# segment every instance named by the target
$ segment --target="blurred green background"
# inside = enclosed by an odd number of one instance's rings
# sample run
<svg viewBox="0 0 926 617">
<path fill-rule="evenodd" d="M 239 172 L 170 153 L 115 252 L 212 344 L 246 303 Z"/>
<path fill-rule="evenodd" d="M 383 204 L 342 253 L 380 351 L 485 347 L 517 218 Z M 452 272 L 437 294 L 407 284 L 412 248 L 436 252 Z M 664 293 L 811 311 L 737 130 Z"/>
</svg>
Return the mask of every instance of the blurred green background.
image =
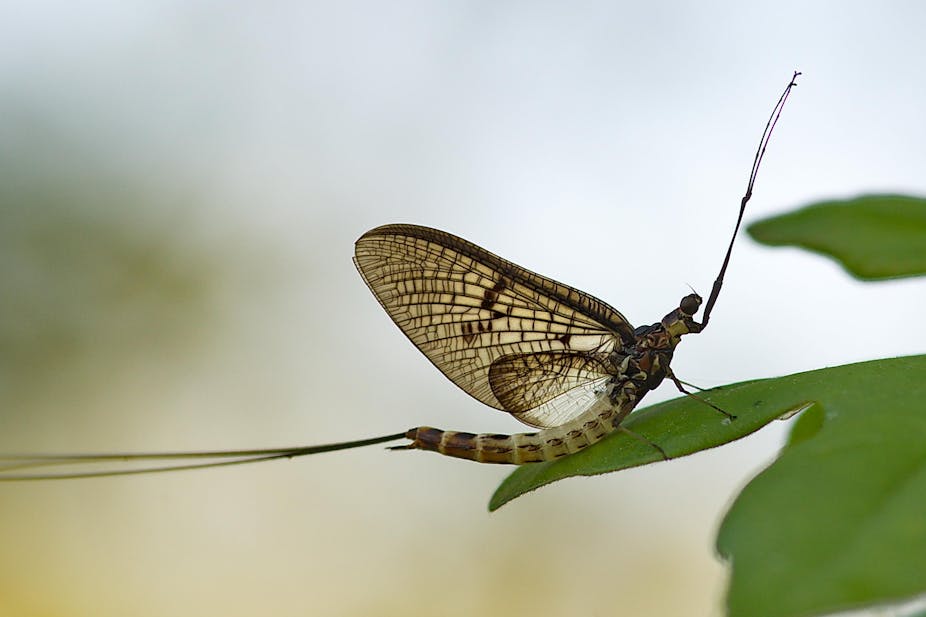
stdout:
<svg viewBox="0 0 926 617">
<path fill-rule="evenodd" d="M 593 293 L 614 305 L 637 325 L 660 320 L 692 286 L 706 294 L 721 260 L 761 128 L 793 69 L 805 71 L 770 147 L 747 221 L 815 199 L 870 191 L 924 193 L 926 80 L 922 76 L 924 5 L 903 2 L 737 3 L 443 3 L 13 2 L 0 5 L 0 452 L 218 449 L 319 443 L 391 433 L 420 424 L 475 431 L 517 432 L 519 425 L 460 393 L 413 348 L 371 297 L 351 264 L 352 242 L 366 230 L 391 221 L 424 224 L 454 232 L 524 266 Z M 344 615 L 718 615 L 726 576 L 712 549 L 715 527 L 735 491 L 775 455 L 787 424 L 779 423 L 735 444 L 684 459 L 597 478 L 562 482 L 487 515 L 487 497 L 508 471 L 419 453 L 387 453 L 379 447 L 257 466 L 156 476 L 0 486 L 0 616 Z M 684 341 L 673 365 L 679 376 L 702 387 L 923 350 L 922 285 L 910 280 L 866 285 L 849 279 L 834 263 L 794 250 L 768 250 L 741 238 L 709 331 Z M 675 396 L 668 386 L 650 400 Z"/>
</svg>

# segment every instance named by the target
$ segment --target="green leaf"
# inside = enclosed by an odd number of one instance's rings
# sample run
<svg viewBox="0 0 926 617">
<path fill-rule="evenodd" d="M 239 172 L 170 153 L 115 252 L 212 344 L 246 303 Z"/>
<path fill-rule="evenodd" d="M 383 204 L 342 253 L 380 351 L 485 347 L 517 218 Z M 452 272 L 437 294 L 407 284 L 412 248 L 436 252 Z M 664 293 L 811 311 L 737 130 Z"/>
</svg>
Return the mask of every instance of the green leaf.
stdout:
<svg viewBox="0 0 926 617">
<path fill-rule="evenodd" d="M 800 415 L 792 426 L 788 440 L 788 445 L 793 446 L 812 437 L 817 434 L 822 427 L 825 420 L 823 406 L 814 403 L 812 406 L 802 413 Z"/>
<path fill-rule="evenodd" d="M 785 617 L 819 615 L 841 610 L 898 601 L 926 592 L 926 365 L 926 355 L 862 363 L 801 374 L 780 381 L 779 395 L 815 399 L 821 422 L 816 431 L 800 431 L 803 437 L 791 440 L 779 459 L 747 485 L 726 515 L 717 540 L 718 551 L 733 565 L 726 605 L 729 617 Z"/>
<path fill-rule="evenodd" d="M 727 424 L 716 411 L 687 397 L 659 404 L 630 415 L 626 425 L 662 446 L 673 458 L 737 439 L 791 410 L 810 407 L 798 420 L 782 456 L 748 485 L 726 516 L 718 540 L 718 551 L 733 564 L 728 599 L 729 617 L 780 617 L 805 616 L 904 599 L 926 591 L 926 355 L 867 362 L 728 386 L 703 393 L 704 397 L 739 416 Z M 604 473 L 660 460 L 656 450 L 620 432 L 585 450 L 557 461 L 520 467 L 503 482 L 489 503 L 492 510 L 528 491 L 565 477 Z"/>
<path fill-rule="evenodd" d="M 709 406 L 690 397 L 683 397 L 651 406 L 630 415 L 623 425 L 659 445 L 672 459 L 730 442 L 752 433 L 776 418 L 803 407 L 809 398 L 781 387 L 794 377 L 746 382 L 717 388 L 699 393 L 701 397 L 738 416 L 736 420 L 730 421 Z M 567 477 L 597 475 L 664 460 L 655 448 L 623 432 L 615 432 L 593 446 L 558 460 L 521 466 L 502 482 L 490 501 L 489 510 L 495 510 L 514 498 L 539 487 Z"/>
<path fill-rule="evenodd" d="M 852 275 L 863 280 L 877 280 L 926 274 L 926 199 L 897 195 L 868 195 L 849 200 L 823 202 L 807 206 L 793 212 L 754 223 L 746 231 L 758 242 L 774 246 L 796 246 L 834 258 Z"/>
</svg>

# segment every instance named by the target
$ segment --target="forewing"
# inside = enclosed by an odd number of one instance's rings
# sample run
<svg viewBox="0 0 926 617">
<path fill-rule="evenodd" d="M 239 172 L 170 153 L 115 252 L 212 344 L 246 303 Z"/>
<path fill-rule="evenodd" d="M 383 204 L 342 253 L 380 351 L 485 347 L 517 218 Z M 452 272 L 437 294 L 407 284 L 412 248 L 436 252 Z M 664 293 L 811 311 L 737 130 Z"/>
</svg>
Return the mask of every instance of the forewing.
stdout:
<svg viewBox="0 0 926 617">
<path fill-rule="evenodd" d="M 633 328 L 621 314 L 607 304 L 579 290 L 526 270 L 458 237 L 431 228 L 409 225 L 387 225 L 367 232 L 357 241 L 354 261 L 365 282 L 394 321 L 410 339 L 451 381 L 485 404 L 512 413 L 534 425 L 545 423 L 527 412 L 526 404 L 544 405 L 588 381 L 598 381 L 601 372 L 573 369 L 565 378 L 550 381 L 543 395 L 533 396 L 530 403 L 516 404 L 514 395 L 500 400 L 490 384 L 490 368 L 499 358 L 552 353 L 605 355 L 617 346 L 633 343 Z M 507 385 L 512 393 L 518 388 Z"/>
</svg>

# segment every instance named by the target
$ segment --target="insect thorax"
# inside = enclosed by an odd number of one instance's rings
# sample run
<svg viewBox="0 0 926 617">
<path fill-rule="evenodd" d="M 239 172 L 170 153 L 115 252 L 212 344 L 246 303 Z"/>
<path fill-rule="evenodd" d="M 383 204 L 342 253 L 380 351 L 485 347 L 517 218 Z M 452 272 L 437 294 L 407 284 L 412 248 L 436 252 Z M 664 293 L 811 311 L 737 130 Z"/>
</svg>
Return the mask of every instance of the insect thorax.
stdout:
<svg viewBox="0 0 926 617">
<path fill-rule="evenodd" d="M 633 344 L 620 350 L 625 357 L 621 362 L 622 374 L 617 378 L 632 381 L 637 387 L 641 398 L 644 393 L 657 387 L 668 374 L 675 348 L 684 334 L 699 332 L 700 328 L 690 315 L 678 307 L 664 317 L 659 323 L 639 327 L 634 331 L 635 339 Z"/>
</svg>

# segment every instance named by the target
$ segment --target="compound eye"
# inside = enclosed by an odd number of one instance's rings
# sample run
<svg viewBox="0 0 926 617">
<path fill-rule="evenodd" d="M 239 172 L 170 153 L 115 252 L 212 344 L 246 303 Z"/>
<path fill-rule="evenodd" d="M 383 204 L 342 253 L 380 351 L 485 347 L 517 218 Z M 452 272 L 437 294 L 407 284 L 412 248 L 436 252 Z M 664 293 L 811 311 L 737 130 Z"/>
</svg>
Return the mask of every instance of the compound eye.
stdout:
<svg viewBox="0 0 926 617">
<path fill-rule="evenodd" d="M 702 301 L 701 297 L 696 294 L 691 294 L 681 299 L 680 308 L 683 313 L 690 316 L 694 315 L 698 310 Z"/>
</svg>

